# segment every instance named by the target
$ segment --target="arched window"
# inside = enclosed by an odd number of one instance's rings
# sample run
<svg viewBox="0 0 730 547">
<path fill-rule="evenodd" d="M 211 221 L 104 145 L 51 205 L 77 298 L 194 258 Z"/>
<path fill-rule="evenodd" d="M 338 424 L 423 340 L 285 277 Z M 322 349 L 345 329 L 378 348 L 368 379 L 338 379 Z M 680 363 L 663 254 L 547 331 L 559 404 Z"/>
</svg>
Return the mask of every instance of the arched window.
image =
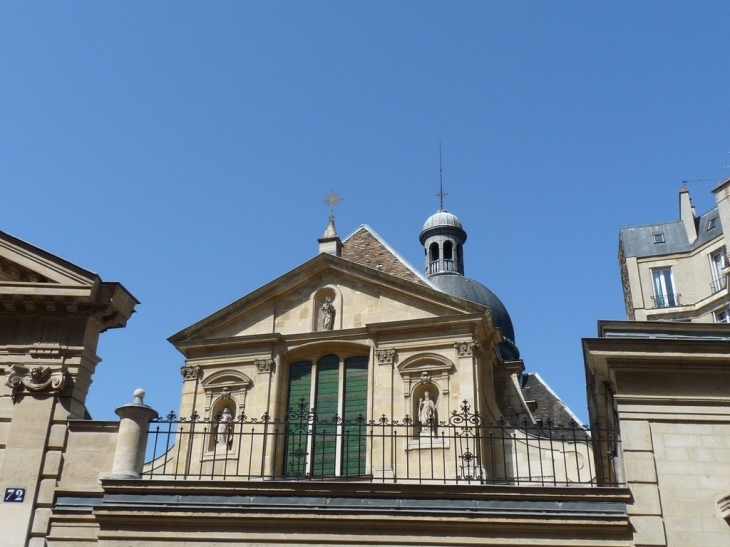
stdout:
<svg viewBox="0 0 730 547">
<path fill-rule="evenodd" d="M 454 271 L 453 250 L 453 243 L 450 241 L 445 241 L 443 248 L 444 270 L 447 271 Z"/>
<path fill-rule="evenodd" d="M 429 261 L 427 273 L 430 274 L 435 273 L 440 270 L 439 265 L 439 247 L 438 243 L 434 242 L 429 247 Z"/>
<path fill-rule="evenodd" d="M 316 476 L 320 477 L 358 475 L 365 473 L 365 417 L 367 409 L 368 359 L 365 355 L 344 358 L 334 354 L 327 354 L 316 360 L 303 360 L 292 363 L 289 368 L 289 384 L 288 403 L 289 413 L 285 467 L 285 476 Z"/>
<path fill-rule="evenodd" d="M 430 260 L 433 261 L 439 260 L 439 247 L 438 243 L 435 242 L 431 244 L 429 248 L 430 252 Z"/>
</svg>

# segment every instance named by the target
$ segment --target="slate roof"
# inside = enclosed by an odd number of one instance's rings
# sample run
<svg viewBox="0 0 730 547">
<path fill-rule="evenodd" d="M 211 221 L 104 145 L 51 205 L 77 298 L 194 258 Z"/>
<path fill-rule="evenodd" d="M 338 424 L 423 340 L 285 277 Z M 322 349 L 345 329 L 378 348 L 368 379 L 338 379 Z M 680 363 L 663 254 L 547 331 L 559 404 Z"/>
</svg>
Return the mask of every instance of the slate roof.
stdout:
<svg viewBox="0 0 730 547">
<path fill-rule="evenodd" d="M 620 229 L 620 244 L 623 248 L 626 257 L 636 257 L 640 258 L 690 252 L 723 234 L 722 227 L 718 217 L 718 207 L 714 207 L 695 220 L 697 228 L 697 239 L 693 244 L 689 243 L 684 225 L 681 220 L 672 222 L 625 228 Z M 664 237 L 664 243 L 654 243 L 654 234 L 662 233 Z M 712 218 L 716 218 L 714 227 L 708 231 L 709 224 Z"/>
<path fill-rule="evenodd" d="M 341 257 L 364 266 L 422 285 L 435 288 L 431 283 L 384 240 L 367 224 L 362 224 L 357 230 L 345 238 L 342 244 Z"/>
<path fill-rule="evenodd" d="M 536 406 L 532 413 L 536 420 L 541 420 L 545 426 L 550 420 L 554 426 L 562 425 L 567 427 L 572 421 L 579 425 L 583 425 L 579 419 L 565 404 L 560 398 L 545 382 L 538 373 L 524 373 L 521 378 L 521 387 L 523 395 L 526 401 L 535 401 Z"/>
</svg>

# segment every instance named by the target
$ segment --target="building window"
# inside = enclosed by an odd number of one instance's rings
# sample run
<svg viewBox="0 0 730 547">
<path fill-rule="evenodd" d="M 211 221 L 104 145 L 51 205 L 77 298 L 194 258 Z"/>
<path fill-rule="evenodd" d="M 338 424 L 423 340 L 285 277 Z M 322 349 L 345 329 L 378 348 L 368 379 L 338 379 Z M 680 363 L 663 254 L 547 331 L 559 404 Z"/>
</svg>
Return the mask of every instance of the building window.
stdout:
<svg viewBox="0 0 730 547">
<path fill-rule="evenodd" d="M 664 234 L 662 233 L 654 233 L 653 236 L 653 242 L 656 244 L 661 243 L 665 243 Z"/>
<path fill-rule="evenodd" d="M 713 229 L 715 227 L 716 223 L 717 217 L 713 217 L 709 220 L 708 224 L 707 231 L 709 231 Z"/>
<path fill-rule="evenodd" d="M 726 254 L 725 249 L 723 246 L 721 249 L 709 255 L 711 271 L 713 281 L 711 285 L 711 289 L 713 294 L 726 288 L 727 284 L 727 277 L 721 272 L 726 266 Z"/>
<path fill-rule="evenodd" d="M 287 443 L 284 462 L 286 476 L 309 476 L 326 477 L 356 475 L 364 475 L 366 454 L 364 433 L 367 402 L 368 357 L 362 356 L 345 358 L 329 353 L 315 361 L 305 360 L 292 363 L 289 368 L 288 418 Z"/>
<path fill-rule="evenodd" d="M 671 268 L 659 268 L 652 270 L 652 278 L 654 294 L 654 302 L 656 308 L 674 307 L 679 305 L 678 299 L 679 295 L 675 293 Z"/>
<path fill-rule="evenodd" d="M 726 309 L 718 311 L 714 313 L 715 321 L 717 323 L 730 323 L 730 310 L 726 308 Z"/>
</svg>

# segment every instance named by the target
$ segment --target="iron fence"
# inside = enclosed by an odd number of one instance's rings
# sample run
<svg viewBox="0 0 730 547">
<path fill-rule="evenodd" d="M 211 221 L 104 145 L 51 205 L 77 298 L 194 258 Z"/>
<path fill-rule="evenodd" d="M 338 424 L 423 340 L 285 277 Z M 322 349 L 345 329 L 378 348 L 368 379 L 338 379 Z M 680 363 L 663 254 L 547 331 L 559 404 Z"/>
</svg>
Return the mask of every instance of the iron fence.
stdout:
<svg viewBox="0 0 730 547">
<path fill-rule="evenodd" d="M 266 414 L 260 418 L 217 416 L 212 419 L 202 419 L 195 413 L 190 419 L 179 419 L 173 412 L 150 423 L 149 438 L 152 460 L 146 464 L 143 476 L 150 479 L 365 481 L 381 482 L 506 485 L 575 486 L 616 486 L 620 482 L 616 466 L 619 442 L 616 432 L 595 427 L 591 429 L 575 423 L 535 425 L 524 422 L 517 428 L 502 420 L 496 423 L 484 423 L 480 415 L 472 411 L 466 401 L 444 421 L 422 423 L 407 416 L 396 422 L 385 416 L 370 421 L 361 416 L 353 420 L 319 416 L 315 409 L 307 409 L 303 401 L 277 420 Z"/>
</svg>

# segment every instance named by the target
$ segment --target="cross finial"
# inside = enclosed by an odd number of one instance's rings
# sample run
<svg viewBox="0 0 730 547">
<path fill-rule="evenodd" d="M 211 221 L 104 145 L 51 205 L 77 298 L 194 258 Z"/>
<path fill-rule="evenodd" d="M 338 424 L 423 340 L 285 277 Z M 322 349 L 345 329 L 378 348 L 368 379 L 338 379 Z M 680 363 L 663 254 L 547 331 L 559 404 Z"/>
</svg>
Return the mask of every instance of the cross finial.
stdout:
<svg viewBox="0 0 730 547">
<path fill-rule="evenodd" d="M 343 198 L 337 195 L 333 189 L 323 202 L 329 206 L 330 210 L 330 220 L 334 220 L 334 208 L 337 203 L 343 199 Z"/>
<path fill-rule="evenodd" d="M 443 191 L 442 168 L 441 142 L 439 142 L 439 169 L 440 187 L 440 191 L 435 196 L 440 198 L 440 210 L 444 210 L 443 201 L 444 196 L 448 194 Z"/>
</svg>

